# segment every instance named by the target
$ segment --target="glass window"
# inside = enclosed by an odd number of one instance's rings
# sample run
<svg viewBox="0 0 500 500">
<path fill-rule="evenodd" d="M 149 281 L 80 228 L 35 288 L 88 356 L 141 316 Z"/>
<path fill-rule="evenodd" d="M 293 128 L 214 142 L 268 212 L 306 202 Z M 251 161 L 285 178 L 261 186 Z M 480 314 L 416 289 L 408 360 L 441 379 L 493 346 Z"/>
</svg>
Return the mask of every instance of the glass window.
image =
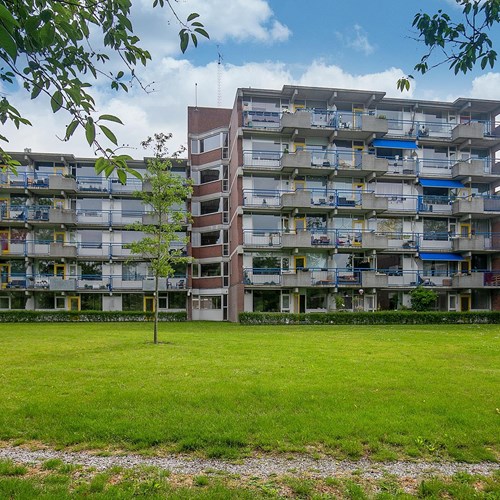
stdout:
<svg viewBox="0 0 500 500">
<path fill-rule="evenodd" d="M 280 312 L 280 293 L 275 291 L 269 290 L 253 290 L 253 312 Z"/>
<path fill-rule="evenodd" d="M 424 236 L 424 240 L 438 240 L 443 241 L 448 240 L 448 219 L 430 219 L 428 218 L 423 220 Z"/>
<path fill-rule="evenodd" d="M 274 256 L 254 256 L 253 259 L 253 274 L 280 274 L 281 264 L 281 258 Z"/>
<path fill-rule="evenodd" d="M 90 230 L 80 230 L 79 232 L 82 248 L 101 248 L 102 244 L 102 231 Z"/>
<path fill-rule="evenodd" d="M 102 294 L 81 294 L 81 310 L 87 310 L 98 311 L 102 310 Z"/>
<path fill-rule="evenodd" d="M 169 293 L 168 296 L 168 308 L 171 309 L 185 309 L 186 307 L 186 295 L 183 293 Z"/>
<path fill-rule="evenodd" d="M 322 290 L 318 290 L 308 289 L 306 297 L 307 302 L 307 309 L 326 309 L 327 303 L 327 294 Z"/>
<path fill-rule="evenodd" d="M 206 264 L 201 264 L 199 265 L 200 269 L 200 276 L 203 277 L 209 277 L 220 276 L 221 274 L 221 264 L 219 263 L 208 263 Z"/>
<path fill-rule="evenodd" d="M 8 296 L 0 296 L 0 309 L 9 309 L 10 307 L 10 301 Z"/>
<path fill-rule="evenodd" d="M 124 263 L 122 269 L 122 281 L 136 281 L 145 279 L 149 274 L 149 267 L 147 263 L 143 262 L 136 263 Z"/>
<path fill-rule="evenodd" d="M 219 212 L 220 201 L 218 197 L 217 199 L 205 201 L 200 203 L 200 214 L 202 215 L 215 213 Z"/>
<path fill-rule="evenodd" d="M 102 279 L 102 263 L 98 262 L 87 262 L 83 261 L 79 263 L 80 267 L 81 277 L 82 279 L 91 280 L 98 280 Z"/>
<path fill-rule="evenodd" d="M 212 231 L 205 233 L 201 233 L 201 246 L 215 245 L 221 243 L 220 238 L 220 231 Z"/>
<path fill-rule="evenodd" d="M 200 171 L 200 184 L 203 184 L 219 180 L 220 176 L 220 173 L 218 169 L 208 169 Z"/>
<path fill-rule="evenodd" d="M 129 294 L 122 294 L 122 311 L 142 311 L 144 307 L 143 298 L 143 294 Z"/>
<path fill-rule="evenodd" d="M 220 296 L 201 296 L 193 298 L 193 308 L 195 309 L 212 310 L 217 309 L 221 309 L 222 301 Z"/>
<path fill-rule="evenodd" d="M 221 134 L 219 133 L 214 135 L 213 135 L 200 140 L 199 143 L 200 148 L 199 152 L 201 153 L 213 150 L 221 147 Z"/>
</svg>

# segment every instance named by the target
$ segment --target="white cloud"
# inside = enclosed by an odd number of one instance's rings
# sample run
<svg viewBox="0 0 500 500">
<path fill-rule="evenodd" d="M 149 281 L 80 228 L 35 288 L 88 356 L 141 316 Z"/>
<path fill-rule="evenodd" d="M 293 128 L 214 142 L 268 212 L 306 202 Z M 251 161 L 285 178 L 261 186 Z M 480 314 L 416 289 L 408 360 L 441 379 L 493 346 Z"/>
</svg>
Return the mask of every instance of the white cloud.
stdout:
<svg viewBox="0 0 500 500">
<path fill-rule="evenodd" d="M 487 99 L 500 100 L 500 73 L 490 72 L 475 78 L 472 82 L 472 88 L 470 94 L 471 97 L 482 99 Z"/>
<path fill-rule="evenodd" d="M 120 142 L 134 148 L 124 151 L 139 159 L 145 154 L 139 147 L 140 141 L 156 132 L 172 132 L 171 152 L 187 142 L 187 106 L 195 105 L 195 83 L 198 83 L 198 106 L 217 107 L 217 63 L 213 62 L 203 66 L 195 66 L 188 61 L 165 57 L 153 67 L 148 68 L 143 80 L 148 81 L 156 80 L 154 93 L 146 94 L 136 87 L 127 94 L 95 89 L 96 103 L 100 113 L 110 113 L 120 116 L 126 126 L 113 125 L 112 129 L 117 135 Z M 222 107 L 232 107 L 237 87 L 244 87 L 281 89 L 283 85 L 290 84 L 386 91 L 388 95 L 402 97 L 396 89 L 396 81 L 404 73 L 400 69 L 390 68 L 382 72 L 362 75 L 353 75 L 334 65 L 328 65 L 321 61 L 314 61 L 295 75 L 290 66 L 280 62 L 269 61 L 264 63 L 250 63 L 238 66 L 224 65 L 221 82 Z M 34 127 L 23 127 L 20 132 L 10 125 L 5 127 L 5 133 L 11 140 L 8 150 L 17 151 L 30 147 L 34 151 L 66 152 L 81 156 L 93 156 L 91 149 L 87 146 L 82 131 L 77 130 L 74 137 L 67 143 L 59 141 L 56 136 L 63 137 L 67 118 L 60 112 L 53 115 L 47 102 L 42 99 L 31 101 L 26 92 L 20 91 L 15 97 L 17 107 L 33 122 Z M 411 92 L 416 88 L 413 82 Z"/>
<path fill-rule="evenodd" d="M 371 54 L 375 51 L 375 46 L 369 42 L 367 33 L 360 25 L 356 24 L 347 32 L 336 32 L 336 35 L 339 41 L 346 47 L 362 53 L 367 56 Z"/>
</svg>

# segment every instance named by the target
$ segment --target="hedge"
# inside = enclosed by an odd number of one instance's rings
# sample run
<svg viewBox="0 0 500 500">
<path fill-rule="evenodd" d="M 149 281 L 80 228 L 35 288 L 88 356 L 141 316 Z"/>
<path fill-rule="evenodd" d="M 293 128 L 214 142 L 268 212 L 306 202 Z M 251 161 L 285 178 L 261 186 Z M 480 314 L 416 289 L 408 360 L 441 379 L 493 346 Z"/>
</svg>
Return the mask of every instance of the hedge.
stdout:
<svg viewBox="0 0 500 500">
<path fill-rule="evenodd" d="M 361 325 L 406 324 L 500 324 L 500 311 L 468 312 L 433 312 L 395 311 L 384 311 L 382 312 L 355 312 L 311 313 L 302 314 L 282 313 L 267 313 L 245 312 L 239 314 L 239 320 L 241 324 L 251 325 L 266 324 L 325 324 L 348 325 L 352 324 Z"/>
<path fill-rule="evenodd" d="M 135 322 L 154 321 L 153 313 L 113 311 L 45 311 L 18 310 L 14 311 L 0 311 L 0 322 Z M 179 322 L 188 320 L 186 312 L 159 312 L 159 321 L 164 322 Z"/>
</svg>

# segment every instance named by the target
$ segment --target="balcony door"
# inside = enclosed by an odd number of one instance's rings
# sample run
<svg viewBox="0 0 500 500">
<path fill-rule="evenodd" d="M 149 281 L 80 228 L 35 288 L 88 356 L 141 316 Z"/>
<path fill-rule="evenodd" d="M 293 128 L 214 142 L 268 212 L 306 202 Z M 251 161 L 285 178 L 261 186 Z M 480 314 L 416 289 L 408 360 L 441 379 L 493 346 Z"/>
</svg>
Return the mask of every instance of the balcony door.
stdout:
<svg viewBox="0 0 500 500">
<path fill-rule="evenodd" d="M 9 231 L 7 230 L 1 230 L 0 233 L 0 245 L 1 253 L 8 253 L 9 251 L 9 242 L 10 240 L 9 235 Z"/>
<path fill-rule="evenodd" d="M 470 238 L 471 234 L 471 225 L 469 224 L 460 223 L 460 236 L 463 238 Z"/>
<path fill-rule="evenodd" d="M 0 285 L 2 289 L 6 288 L 9 281 L 10 271 L 10 264 L 0 264 Z"/>
<path fill-rule="evenodd" d="M 144 299 L 144 312 L 154 312 L 155 308 L 155 297 L 151 296 L 145 296 Z"/>
<path fill-rule="evenodd" d="M 81 310 L 81 306 L 80 297 L 78 296 L 69 296 L 68 299 L 68 310 L 71 311 L 79 311 Z"/>
</svg>

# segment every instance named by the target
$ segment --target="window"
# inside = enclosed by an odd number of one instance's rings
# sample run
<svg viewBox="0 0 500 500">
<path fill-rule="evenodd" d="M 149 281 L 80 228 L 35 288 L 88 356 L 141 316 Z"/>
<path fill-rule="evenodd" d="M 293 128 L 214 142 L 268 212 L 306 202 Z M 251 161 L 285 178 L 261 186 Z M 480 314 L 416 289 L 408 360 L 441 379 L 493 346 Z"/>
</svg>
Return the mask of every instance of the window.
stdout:
<svg viewBox="0 0 500 500">
<path fill-rule="evenodd" d="M 213 232 L 201 233 L 201 246 L 215 245 L 221 243 L 220 238 L 220 231 L 211 231 Z"/>
<path fill-rule="evenodd" d="M 96 262 L 80 262 L 79 265 L 80 265 L 81 277 L 82 279 L 91 280 L 102 280 L 102 263 Z"/>
<path fill-rule="evenodd" d="M 102 294 L 81 294 L 81 310 L 87 310 L 98 311 L 102 310 Z"/>
<path fill-rule="evenodd" d="M 280 312 L 280 296 L 279 292 L 268 290 L 253 290 L 253 312 Z"/>
<path fill-rule="evenodd" d="M 424 219 L 423 223 L 424 233 L 424 240 L 438 240 L 443 241 L 448 240 L 448 219 Z"/>
<path fill-rule="evenodd" d="M 203 277 L 209 277 L 220 276 L 221 274 L 221 264 L 219 263 L 209 263 L 207 264 L 201 264 L 199 265 L 200 271 L 200 276 Z"/>
<path fill-rule="evenodd" d="M 221 308 L 222 301 L 220 296 L 201 296 L 193 298 L 193 309 L 210 310 L 216 310 Z"/>
<path fill-rule="evenodd" d="M 0 309 L 9 309 L 10 307 L 10 301 L 8 296 L 0 296 Z"/>
<path fill-rule="evenodd" d="M 122 200 L 122 216 L 135 217 L 144 214 L 144 205 L 141 200 Z"/>
<path fill-rule="evenodd" d="M 82 248 L 102 248 L 102 231 L 88 230 L 81 230 L 79 232 Z"/>
<path fill-rule="evenodd" d="M 203 184 L 219 180 L 220 176 L 220 173 L 218 169 L 208 169 L 200 171 L 200 184 Z"/>
<path fill-rule="evenodd" d="M 37 229 L 35 232 L 35 243 L 38 244 L 49 244 L 54 241 L 53 240 L 53 229 Z"/>
<path fill-rule="evenodd" d="M 205 201 L 200 203 L 200 214 L 203 215 L 215 213 L 219 212 L 220 201 L 218 197 L 217 199 Z"/>
<path fill-rule="evenodd" d="M 186 295 L 183 293 L 169 293 L 168 296 L 168 308 L 171 309 L 185 309 L 186 307 Z"/>
<path fill-rule="evenodd" d="M 261 256 L 253 258 L 253 274 L 280 274 L 281 262 L 281 258 L 272 256 Z"/>
<path fill-rule="evenodd" d="M 322 290 L 318 290 L 308 289 L 306 299 L 307 297 L 307 309 L 326 309 L 327 301 L 327 294 Z"/>
<path fill-rule="evenodd" d="M 144 307 L 143 300 L 143 294 L 134 294 L 122 294 L 122 311 L 142 311 Z"/>
<path fill-rule="evenodd" d="M 128 263 L 123 264 L 122 271 L 122 281 L 136 281 L 145 279 L 148 275 L 149 267 L 147 263 L 143 262 L 137 263 Z M 142 305 L 141 308 L 142 311 Z"/>
</svg>

